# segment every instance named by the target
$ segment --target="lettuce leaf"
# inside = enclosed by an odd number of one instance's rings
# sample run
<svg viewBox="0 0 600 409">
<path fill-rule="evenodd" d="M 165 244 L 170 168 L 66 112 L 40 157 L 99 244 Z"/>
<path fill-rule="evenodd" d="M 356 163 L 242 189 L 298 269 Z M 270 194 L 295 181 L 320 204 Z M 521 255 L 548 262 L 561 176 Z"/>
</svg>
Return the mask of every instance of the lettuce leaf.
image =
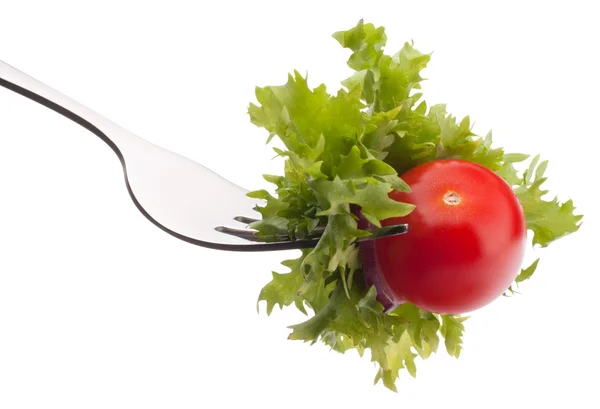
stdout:
<svg viewBox="0 0 600 409">
<path fill-rule="evenodd" d="M 355 238 L 370 234 L 359 228 L 353 209 L 358 206 L 367 220 L 377 226 L 382 219 L 410 214 L 414 206 L 389 199 L 391 190 L 410 191 L 410 187 L 399 177 L 404 171 L 423 163 L 440 158 L 460 158 L 480 164 L 496 172 L 513 186 L 526 214 L 528 228 L 534 232 L 533 244 L 547 246 L 555 240 L 578 230 L 582 216 L 575 215 L 572 200 L 561 204 L 556 199 L 548 201 L 543 198 L 547 192 L 541 189 L 547 162 L 538 163 L 539 156 L 532 160 L 528 169 L 521 176 L 513 165 L 528 159 L 529 155 L 509 153 L 493 145 L 491 132 L 484 136 L 473 134 L 469 116 L 459 119 L 448 113 L 444 104 L 428 106 L 420 94 L 421 72 L 429 62 L 432 54 L 423 54 L 408 42 L 393 56 L 384 53 L 387 37 L 384 29 L 361 21 L 356 26 L 333 34 L 341 46 L 351 51 L 347 64 L 354 72 L 335 93 L 329 93 L 324 84 L 311 88 L 306 77 L 295 71 L 289 75 L 286 84 L 255 88 L 256 103 L 250 103 L 248 111 L 252 123 L 268 132 L 267 143 L 277 136 L 283 143 L 284 149 L 274 148 L 276 155 L 284 159 L 284 176 L 264 175 L 266 181 L 274 185 L 274 193 L 262 189 L 248 194 L 253 197 L 265 199 L 267 205 L 257 208 L 263 219 L 250 225 L 264 235 L 285 234 L 294 239 L 309 236 L 317 227 L 325 229 L 315 248 L 302 250 L 298 258 L 282 262 L 290 270 L 285 273 L 273 272 L 273 278 L 260 292 L 258 302 L 265 302 L 267 315 L 277 306 L 281 308 L 293 305 L 308 317 L 305 321 L 291 326 L 289 339 L 313 343 L 320 341 L 341 354 L 354 349 L 362 356 L 368 349 L 372 361 L 378 365 L 375 381 L 394 391 L 400 371 L 405 368 L 411 376 L 416 376 L 416 358 L 426 359 L 437 350 L 441 339 L 450 355 L 458 358 L 462 348 L 465 317 L 434 314 L 407 303 L 386 314 L 375 298 L 375 289 L 365 286 L 358 247 L 354 245 Z M 538 263 L 523 269 L 515 282 L 521 282 L 531 277 Z"/>
</svg>

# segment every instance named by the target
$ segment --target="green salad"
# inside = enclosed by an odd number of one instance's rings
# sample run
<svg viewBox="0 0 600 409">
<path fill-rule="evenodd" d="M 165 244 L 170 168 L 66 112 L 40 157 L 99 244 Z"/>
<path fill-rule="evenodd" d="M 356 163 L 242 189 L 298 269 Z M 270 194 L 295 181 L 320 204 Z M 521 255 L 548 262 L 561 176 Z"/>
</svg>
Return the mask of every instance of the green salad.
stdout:
<svg viewBox="0 0 600 409">
<path fill-rule="evenodd" d="M 322 85 L 310 88 L 305 77 L 295 70 L 284 84 L 256 88 L 256 102 L 250 103 L 248 113 L 253 124 L 264 129 L 268 141 L 278 137 L 286 148 L 274 150 L 285 160 L 281 175 L 263 175 L 274 189 L 252 191 L 249 196 L 265 200 L 265 205 L 257 208 L 262 219 L 250 225 L 262 235 L 282 234 L 295 239 L 307 238 L 322 228 L 322 236 L 314 248 L 299 250 L 299 258 L 283 260 L 284 271 L 275 272 L 259 294 L 258 302 L 265 302 L 267 315 L 275 308 L 294 307 L 306 315 L 306 320 L 290 326 L 289 339 L 322 344 L 342 354 L 352 349 L 376 363 L 375 381 L 394 391 L 402 368 L 415 377 L 418 358 L 426 359 L 443 347 L 451 356 L 460 357 L 467 314 L 503 295 L 512 296 L 521 282 L 530 278 L 543 261 L 522 266 L 525 244 L 544 247 L 580 228 L 582 216 L 576 214 L 573 202 L 548 198 L 543 186 L 548 162 L 537 156 L 506 152 L 492 141 L 492 134 L 475 135 L 469 117 L 457 118 L 448 112 L 445 104 L 427 105 L 421 92 L 422 72 L 432 57 L 407 42 L 395 54 L 386 54 L 386 29 L 361 21 L 349 30 L 335 32 L 332 38 L 350 53 L 346 64 L 354 71 L 334 93 Z M 369 235 L 371 228 L 407 223 L 408 233 L 358 244 L 355 239 Z M 525 243 L 527 231 L 533 238 Z"/>
</svg>

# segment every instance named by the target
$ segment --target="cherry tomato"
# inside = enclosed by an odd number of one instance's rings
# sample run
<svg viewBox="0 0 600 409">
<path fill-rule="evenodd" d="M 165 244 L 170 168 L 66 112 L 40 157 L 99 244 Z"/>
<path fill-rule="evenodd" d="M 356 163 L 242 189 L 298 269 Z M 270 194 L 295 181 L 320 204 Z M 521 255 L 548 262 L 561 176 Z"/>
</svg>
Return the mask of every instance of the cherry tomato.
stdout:
<svg viewBox="0 0 600 409">
<path fill-rule="evenodd" d="M 520 270 L 525 251 L 527 230 L 522 207 L 510 186 L 500 177 L 490 170 L 474 163 L 462 160 L 436 160 L 417 166 L 400 176 L 411 188 L 410 194 L 395 191 L 390 194 L 394 200 L 414 204 L 415 208 L 408 216 L 383 220 L 382 225 L 409 223 L 409 233 L 375 241 L 374 247 L 377 267 L 381 277 L 385 282 L 387 295 L 395 305 L 407 301 L 431 312 L 449 314 L 458 314 L 472 311 L 488 304 L 501 295 L 511 284 Z"/>
</svg>

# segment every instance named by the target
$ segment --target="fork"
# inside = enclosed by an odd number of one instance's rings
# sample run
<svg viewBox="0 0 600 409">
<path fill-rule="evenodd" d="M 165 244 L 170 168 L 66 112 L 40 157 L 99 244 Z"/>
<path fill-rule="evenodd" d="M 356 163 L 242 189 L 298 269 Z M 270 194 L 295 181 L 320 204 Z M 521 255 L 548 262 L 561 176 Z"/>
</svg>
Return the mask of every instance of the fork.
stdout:
<svg viewBox="0 0 600 409">
<path fill-rule="evenodd" d="M 30 99 L 68 118 L 102 139 L 116 154 L 122 166 L 129 195 L 138 210 L 152 223 L 167 233 L 188 243 L 217 250 L 242 251 L 263 251 L 311 248 L 315 246 L 323 232 L 323 227 L 316 229 L 308 238 L 292 239 L 286 236 L 259 237 L 248 225 L 259 219 L 244 215 L 250 210 L 256 211 L 263 201 L 247 197 L 248 191 L 194 161 L 153 144 L 137 136 L 70 98 L 0 60 L 0 86 Z M 386 227 L 369 229 L 370 235 L 356 239 L 357 243 L 405 233 L 409 229 L 405 223 Z"/>
</svg>

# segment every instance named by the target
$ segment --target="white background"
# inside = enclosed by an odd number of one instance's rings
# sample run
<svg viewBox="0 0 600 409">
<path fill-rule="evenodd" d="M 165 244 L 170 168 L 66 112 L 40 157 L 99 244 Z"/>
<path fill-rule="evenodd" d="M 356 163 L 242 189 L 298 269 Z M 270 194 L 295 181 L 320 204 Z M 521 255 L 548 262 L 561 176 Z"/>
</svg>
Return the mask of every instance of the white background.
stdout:
<svg viewBox="0 0 600 409">
<path fill-rule="evenodd" d="M 281 84 L 290 70 L 308 71 L 312 86 L 324 81 L 332 91 L 349 72 L 344 64 L 349 54 L 330 37 L 334 31 L 351 28 L 360 18 L 387 27 L 391 54 L 411 38 L 422 52 L 434 51 L 424 88 L 429 103 L 446 102 L 455 115 L 470 114 L 479 133 L 493 129 L 496 142 L 510 151 L 540 153 L 550 161 L 548 188 L 562 199 L 572 197 L 586 219 L 579 233 L 557 242 L 545 251 L 535 278 L 521 286 L 522 295 L 497 301 L 468 319 L 463 354 L 458 361 L 441 352 L 419 365 L 416 380 L 402 372 L 398 395 L 372 383 L 375 369 L 368 359 L 329 352 L 323 345 L 310 346 L 286 340 L 286 327 L 301 318 L 291 311 L 257 315 L 255 302 L 261 288 L 282 259 L 296 253 L 242 254 L 210 251 L 178 241 L 148 223 L 129 200 L 117 158 L 101 140 L 58 115 L 8 91 L 0 91 L 0 408 L 223 408 L 233 406 L 271 408 L 374 407 L 524 408 L 535 407 L 599 408 L 598 287 L 598 177 L 600 66 L 597 58 L 599 33 L 594 2 L 509 2 L 345 1 L 242 1 L 238 2 L 52 1 L 0 0 L 0 59 L 45 82 L 145 138 L 191 158 L 250 189 L 262 184 L 261 173 L 281 173 L 280 162 L 271 162 L 272 150 L 263 144 L 267 134 L 251 125 L 245 112 L 256 85 Z"/>
</svg>

